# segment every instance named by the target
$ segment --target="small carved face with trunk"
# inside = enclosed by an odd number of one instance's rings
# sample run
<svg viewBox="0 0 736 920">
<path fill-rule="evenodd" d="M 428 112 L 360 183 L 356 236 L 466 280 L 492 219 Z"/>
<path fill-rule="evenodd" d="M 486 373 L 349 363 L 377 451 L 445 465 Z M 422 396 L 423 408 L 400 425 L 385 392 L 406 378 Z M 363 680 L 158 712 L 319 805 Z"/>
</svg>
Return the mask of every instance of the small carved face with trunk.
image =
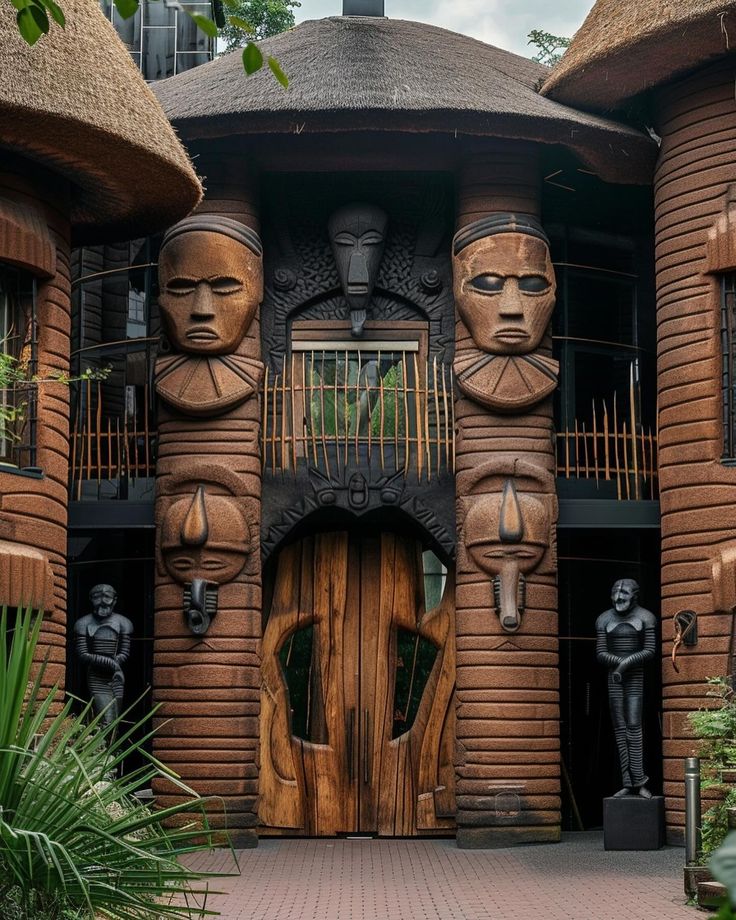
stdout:
<svg viewBox="0 0 736 920">
<path fill-rule="evenodd" d="M 163 239 L 159 261 L 160 307 L 168 336 L 175 350 L 203 355 L 221 355 L 235 352 L 245 335 L 263 298 L 262 248 L 257 234 L 246 226 L 228 218 L 203 215 L 185 219 L 169 231 Z"/>
<path fill-rule="evenodd" d="M 384 251 L 388 218 L 385 212 L 376 206 L 365 204 L 352 204 L 344 207 L 333 213 L 328 222 L 328 231 L 339 276 L 351 315 L 353 335 L 359 337 L 363 329 Z"/>
<path fill-rule="evenodd" d="M 550 322 L 555 303 L 556 283 L 547 240 L 543 230 L 535 219 L 526 215 L 494 214 L 464 228 L 456 235 L 454 245 L 454 291 L 458 312 L 478 348 L 487 353 L 505 355 L 525 355 L 538 348 Z"/>
<path fill-rule="evenodd" d="M 538 567 L 549 547 L 551 521 L 547 508 L 538 498 L 527 494 L 518 495 L 513 480 L 507 479 L 502 494 L 496 493 L 475 498 L 466 516 L 464 528 L 465 545 L 470 556 L 478 568 L 495 579 L 495 589 L 498 611 L 502 627 L 507 632 L 516 632 L 520 627 L 523 604 L 519 603 L 521 577 L 531 573 Z"/>
</svg>

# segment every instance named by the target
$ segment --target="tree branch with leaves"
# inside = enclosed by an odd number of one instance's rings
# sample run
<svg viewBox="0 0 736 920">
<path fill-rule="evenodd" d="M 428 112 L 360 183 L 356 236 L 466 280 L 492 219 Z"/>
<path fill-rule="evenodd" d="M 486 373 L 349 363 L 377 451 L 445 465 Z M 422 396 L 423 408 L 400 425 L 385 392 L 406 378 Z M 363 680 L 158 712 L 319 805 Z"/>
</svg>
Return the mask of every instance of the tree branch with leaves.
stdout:
<svg viewBox="0 0 736 920">
<path fill-rule="evenodd" d="M 213 18 L 189 11 L 183 6 L 176 7 L 188 15 L 201 31 L 211 39 L 225 41 L 228 52 L 245 43 L 242 54 L 243 68 L 248 75 L 259 71 L 265 64 L 283 87 L 288 88 L 289 80 L 275 57 L 264 55 L 257 43 L 262 39 L 293 27 L 295 20 L 293 10 L 301 5 L 297 0 L 212 0 Z M 66 18 L 64 11 L 55 0 L 5 0 L 15 7 L 18 31 L 30 47 L 50 31 L 54 23 L 61 28 L 65 28 Z M 128 20 L 138 12 L 141 0 L 113 0 L 115 8 L 122 19 Z M 164 2 L 164 0 L 149 0 L 149 2 Z"/>
</svg>

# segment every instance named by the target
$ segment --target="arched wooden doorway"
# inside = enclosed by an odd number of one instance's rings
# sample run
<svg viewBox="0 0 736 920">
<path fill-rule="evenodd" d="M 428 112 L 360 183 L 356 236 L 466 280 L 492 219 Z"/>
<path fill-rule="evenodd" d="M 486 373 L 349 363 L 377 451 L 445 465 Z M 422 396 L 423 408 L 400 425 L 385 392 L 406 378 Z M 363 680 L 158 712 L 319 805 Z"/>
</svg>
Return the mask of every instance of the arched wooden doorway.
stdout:
<svg viewBox="0 0 736 920">
<path fill-rule="evenodd" d="M 264 828 L 316 836 L 355 833 L 408 836 L 451 831 L 454 826 L 455 658 L 453 576 L 432 552 L 424 551 L 418 541 L 392 532 L 364 534 L 341 531 L 311 535 L 282 549 L 278 559 L 272 605 L 263 640 L 261 719 L 260 819 Z"/>
</svg>

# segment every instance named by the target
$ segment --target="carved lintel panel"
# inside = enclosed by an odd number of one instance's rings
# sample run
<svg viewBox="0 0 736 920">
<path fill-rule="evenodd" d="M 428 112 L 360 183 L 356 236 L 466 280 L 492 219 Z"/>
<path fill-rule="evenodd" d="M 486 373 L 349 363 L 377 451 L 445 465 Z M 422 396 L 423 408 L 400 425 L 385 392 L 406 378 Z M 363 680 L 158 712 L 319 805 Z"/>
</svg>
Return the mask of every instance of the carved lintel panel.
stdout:
<svg viewBox="0 0 736 920">
<path fill-rule="evenodd" d="M 510 456 L 499 455 L 494 460 L 480 466 L 466 484 L 470 491 L 459 501 L 463 515 L 462 547 L 458 553 L 458 562 L 462 570 L 478 570 L 490 576 L 494 603 L 503 629 L 507 632 L 517 632 L 522 626 L 526 579 L 533 572 L 552 574 L 556 571 L 555 548 L 555 528 L 557 517 L 557 503 L 552 476 L 536 465 Z"/>
<path fill-rule="evenodd" d="M 264 222 L 266 239 L 265 298 L 263 313 L 263 343 L 274 373 L 282 370 L 290 320 L 350 320 L 354 334 L 358 335 L 365 319 L 396 323 L 424 319 L 428 320 L 430 352 L 440 360 L 451 361 L 454 344 L 454 309 L 452 299 L 451 266 L 446 250 L 451 232 L 451 192 L 444 179 L 435 175 L 419 175 L 391 183 L 385 177 L 361 176 L 359 184 L 354 177 L 329 176 L 329 180 L 311 182 L 307 188 L 300 177 L 281 177 L 263 198 L 273 202 L 272 216 Z M 357 184 L 367 205 L 350 204 Z"/>
<path fill-rule="evenodd" d="M 556 283 L 547 238 L 539 222 L 531 216 L 497 212 L 469 224 L 456 234 L 453 247 L 454 291 L 458 314 L 473 341 L 457 351 L 455 370 L 459 388 L 473 400 L 495 411 L 511 413 L 531 408 L 554 391 L 558 377 L 558 363 L 539 350 L 550 322 L 555 303 Z"/>
</svg>

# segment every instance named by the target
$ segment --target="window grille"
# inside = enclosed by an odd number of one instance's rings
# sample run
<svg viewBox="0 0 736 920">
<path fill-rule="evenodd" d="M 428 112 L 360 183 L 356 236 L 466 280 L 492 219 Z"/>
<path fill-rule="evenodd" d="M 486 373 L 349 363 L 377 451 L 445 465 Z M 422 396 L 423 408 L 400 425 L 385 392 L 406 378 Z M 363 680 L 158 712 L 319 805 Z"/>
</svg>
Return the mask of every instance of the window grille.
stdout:
<svg viewBox="0 0 736 920">
<path fill-rule="evenodd" d="M 37 374 L 37 336 L 35 306 L 35 283 L 31 276 L 5 265 L 0 265 L 0 347 L 9 361 L 4 361 L 0 389 L 0 459 L 21 467 L 36 466 L 37 386 L 31 379 Z"/>
<path fill-rule="evenodd" d="M 722 380 L 724 441 L 723 446 L 723 460 L 736 462 L 736 271 L 721 276 L 721 298 Z"/>
</svg>

